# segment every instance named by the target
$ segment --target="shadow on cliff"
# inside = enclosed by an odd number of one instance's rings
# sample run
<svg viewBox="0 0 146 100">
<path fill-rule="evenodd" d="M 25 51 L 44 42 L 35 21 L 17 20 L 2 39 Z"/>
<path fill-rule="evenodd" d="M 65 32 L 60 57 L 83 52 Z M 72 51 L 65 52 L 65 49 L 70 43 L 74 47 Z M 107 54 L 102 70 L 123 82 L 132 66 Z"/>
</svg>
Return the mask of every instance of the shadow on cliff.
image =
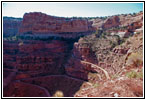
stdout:
<svg viewBox="0 0 146 100">
<path fill-rule="evenodd" d="M 70 77 L 69 77 L 65 75 L 50 75 L 48 76 L 33 78 L 20 80 L 26 83 L 29 83 L 37 85 L 42 87 L 46 89 L 47 89 L 51 96 L 54 96 L 61 97 L 56 95 L 58 95 L 58 91 L 60 91 L 63 95 L 61 96 L 68 97 L 73 97 L 75 93 L 79 90 L 84 81 Z"/>
<path fill-rule="evenodd" d="M 23 43 L 24 44 L 20 46 L 22 47 L 17 46 L 14 49 L 7 41 L 5 45 L 4 44 L 5 50 L 4 48 L 5 53 L 3 54 L 6 55 L 8 54 L 9 56 L 7 58 L 15 58 L 15 60 L 13 62 L 15 66 L 16 64 L 20 65 L 15 68 L 19 70 L 18 71 L 14 77 L 14 80 L 10 82 L 9 82 L 8 86 L 5 87 L 4 91 L 4 96 L 11 97 L 11 96 L 22 97 L 34 97 L 34 95 L 31 95 L 31 94 L 27 96 L 25 93 L 22 93 L 24 88 L 24 83 L 32 84 L 28 90 L 32 88 L 33 90 L 34 86 L 39 86 L 47 90 L 50 95 L 50 96 L 57 97 L 73 97 L 74 95 L 80 88 L 85 81 L 80 79 L 74 78 L 70 76 L 66 75 L 65 69 L 64 66 L 72 55 L 72 51 L 74 43 L 78 41 L 79 38 L 73 39 L 55 38 L 51 38 L 49 42 L 47 41 L 49 40 L 32 40 L 34 41 L 24 38 L 26 39 L 22 39 Z M 54 67 L 52 65 L 45 65 L 45 59 L 48 59 L 46 58 L 40 58 L 43 57 L 49 57 L 52 56 L 57 60 L 52 60 L 54 65 Z M 18 52 L 16 53 L 7 53 L 6 51 L 9 51 L 10 48 L 13 52 L 16 48 Z M 19 84 L 16 82 L 20 81 L 19 86 L 16 86 L 17 90 L 16 88 L 11 86 L 12 82 L 15 85 Z M 62 45 L 61 41 L 66 42 L 64 43 L 68 45 L 65 48 Z M 23 55 L 22 54 L 29 54 L 26 58 L 22 56 L 18 56 L 21 55 Z M 6 60 L 6 56 L 4 56 L 4 62 L 8 62 L 9 59 L 7 59 Z M 57 50 L 53 49 L 59 46 L 62 46 L 61 48 L 57 48 Z M 52 54 L 50 55 L 46 55 L 45 56 L 46 52 L 50 52 L 46 54 L 50 54 L 52 51 Z M 39 64 L 37 61 L 37 67 L 35 61 L 35 60 L 39 60 Z M 38 73 L 42 71 L 46 73 L 38 74 Z M 39 70 L 34 69 L 39 66 Z M 38 89 L 38 95 L 35 97 L 39 97 L 39 91 Z M 59 54 L 60 52 L 60 56 L 54 57 L 55 56 Z M 18 45 L 18 41 L 17 43 L 13 44 L 14 45 Z M 62 52 L 65 55 L 63 56 L 62 57 Z M 6 64 L 4 64 L 4 69 L 6 66 Z M 22 65 L 26 65 L 27 63 L 27 66 L 26 67 Z M 7 77 L 11 76 L 12 75 L 7 75 Z M 48 48 L 51 51 L 47 51 Z M 43 89 L 40 89 L 40 93 L 42 90 Z M 57 72 L 60 70 L 61 71 L 62 72 Z M 47 49 L 45 47 L 47 46 L 48 47 Z M 57 42 L 55 41 L 53 40 L 57 40 Z M 21 51 L 19 50 L 23 50 L 23 52 Z M 57 68 L 59 68 L 59 70 L 58 69 L 54 69 Z M 57 74 L 55 74 L 55 70 Z M 24 82 L 23 84 L 20 82 Z M 10 41 L 9 41 L 10 43 L 12 42 Z M 39 59 L 36 58 L 39 57 Z M 52 47 L 50 46 L 53 45 Z M 24 49 L 27 48 L 26 50 Z M 66 49 L 68 50 L 63 50 Z M 33 51 L 28 51 L 31 50 Z M 42 64 L 41 66 L 39 65 Z M 33 76 L 31 75 L 34 74 Z M 20 95 L 23 94 L 25 95 Z M 16 58 L 17 56 L 17 60 Z M 19 63 L 18 61 L 19 59 Z"/>
</svg>

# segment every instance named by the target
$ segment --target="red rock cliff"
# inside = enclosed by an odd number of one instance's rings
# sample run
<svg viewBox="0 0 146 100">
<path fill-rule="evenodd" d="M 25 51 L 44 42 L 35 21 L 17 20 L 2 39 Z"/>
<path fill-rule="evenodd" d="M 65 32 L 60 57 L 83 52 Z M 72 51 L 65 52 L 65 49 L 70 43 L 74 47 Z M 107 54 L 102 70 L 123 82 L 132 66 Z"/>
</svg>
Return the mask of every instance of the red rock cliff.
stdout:
<svg viewBox="0 0 146 100">
<path fill-rule="evenodd" d="M 103 23 L 103 28 L 106 29 L 114 27 L 118 27 L 120 24 L 120 20 L 118 16 L 113 16 L 115 17 L 108 18 L 104 24 Z"/>
<path fill-rule="evenodd" d="M 54 33 L 71 32 L 86 32 L 91 30 L 90 28 L 91 24 L 92 23 L 90 23 L 86 20 L 76 19 L 70 18 L 56 17 L 47 15 L 42 13 L 36 12 L 32 13 L 26 13 L 23 18 L 22 27 L 20 29 L 20 33 L 24 33 L 29 31 L 29 32 L 31 31 L 33 33 Z"/>
</svg>

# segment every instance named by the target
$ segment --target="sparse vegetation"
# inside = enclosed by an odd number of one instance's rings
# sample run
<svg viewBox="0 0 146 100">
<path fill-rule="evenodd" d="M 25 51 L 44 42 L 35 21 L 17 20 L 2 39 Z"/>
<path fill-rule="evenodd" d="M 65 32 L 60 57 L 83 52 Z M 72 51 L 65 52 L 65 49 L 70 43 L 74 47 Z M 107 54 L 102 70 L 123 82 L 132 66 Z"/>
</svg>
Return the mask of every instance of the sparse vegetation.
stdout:
<svg viewBox="0 0 146 100">
<path fill-rule="evenodd" d="M 113 27 L 108 30 L 113 31 L 125 30 L 129 27 L 127 26 L 123 26 L 119 27 Z"/>
<path fill-rule="evenodd" d="M 140 34 L 142 32 L 136 32 L 136 34 Z"/>
<path fill-rule="evenodd" d="M 143 55 L 141 53 L 135 52 L 137 53 L 133 53 L 129 54 L 129 55 L 126 60 L 126 64 L 129 66 L 133 66 L 138 67 L 143 64 Z"/>
<path fill-rule="evenodd" d="M 131 71 L 127 73 L 126 72 L 126 76 L 129 78 L 141 78 L 142 80 L 143 76 L 143 72 L 141 71 L 142 72 L 137 72 L 133 70 Z"/>
<path fill-rule="evenodd" d="M 97 88 L 101 85 L 97 83 L 93 84 L 94 89 L 95 88 Z"/>
<path fill-rule="evenodd" d="M 119 77 L 119 74 L 113 74 L 111 77 L 111 79 L 115 79 L 115 78 Z"/>
</svg>

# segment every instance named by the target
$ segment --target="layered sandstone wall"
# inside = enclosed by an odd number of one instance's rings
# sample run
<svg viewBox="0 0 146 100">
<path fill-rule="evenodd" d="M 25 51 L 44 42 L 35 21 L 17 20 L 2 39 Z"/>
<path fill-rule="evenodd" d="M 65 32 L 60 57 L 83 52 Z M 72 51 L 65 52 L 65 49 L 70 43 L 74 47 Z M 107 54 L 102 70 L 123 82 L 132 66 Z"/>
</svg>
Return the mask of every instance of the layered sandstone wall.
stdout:
<svg viewBox="0 0 146 100">
<path fill-rule="evenodd" d="M 66 57 L 68 54 L 68 45 L 64 42 L 56 40 L 50 41 L 49 43 L 42 41 L 36 40 L 38 41 L 32 40 L 26 40 L 21 44 L 21 46 L 19 42 L 13 42 L 4 41 L 4 70 L 5 68 L 14 69 L 18 69 L 18 71 L 26 73 L 30 75 L 34 73 L 33 77 L 34 76 L 40 74 L 60 74 L 64 73 L 62 66 L 65 61 Z"/>
<path fill-rule="evenodd" d="M 26 13 L 23 18 L 22 27 L 21 26 L 19 32 L 22 33 L 30 32 L 38 34 L 36 33 L 46 33 L 46 34 L 50 33 L 57 34 L 55 33 L 71 32 L 87 32 L 92 30 L 91 25 L 91 23 L 86 20 L 75 19 L 71 18 L 67 18 L 51 16 L 41 13 L 37 12 L 32 12 L 34 13 Z"/>
</svg>

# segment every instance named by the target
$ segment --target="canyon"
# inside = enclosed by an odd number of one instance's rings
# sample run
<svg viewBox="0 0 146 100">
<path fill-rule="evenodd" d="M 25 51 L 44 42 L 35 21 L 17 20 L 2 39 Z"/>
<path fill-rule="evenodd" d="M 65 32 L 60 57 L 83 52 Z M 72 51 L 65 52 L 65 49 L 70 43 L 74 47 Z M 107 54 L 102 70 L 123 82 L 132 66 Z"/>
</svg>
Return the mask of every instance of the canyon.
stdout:
<svg viewBox="0 0 146 100">
<path fill-rule="evenodd" d="M 69 18 L 52 16 L 39 12 L 32 12 L 30 13 L 25 13 L 23 18 L 14 18 L 4 17 L 3 20 L 3 89 L 3 96 L 6 97 L 118 97 L 139 97 L 143 97 L 143 11 L 135 14 L 124 14 L 112 16 L 105 18 Z"/>
</svg>

